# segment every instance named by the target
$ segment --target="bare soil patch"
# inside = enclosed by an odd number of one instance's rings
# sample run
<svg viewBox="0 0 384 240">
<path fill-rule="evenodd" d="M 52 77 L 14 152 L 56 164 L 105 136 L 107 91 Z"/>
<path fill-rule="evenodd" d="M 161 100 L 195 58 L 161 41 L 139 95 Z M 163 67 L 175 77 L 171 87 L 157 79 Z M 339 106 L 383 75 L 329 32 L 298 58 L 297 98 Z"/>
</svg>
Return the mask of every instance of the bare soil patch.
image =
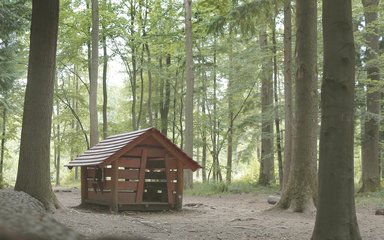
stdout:
<svg viewBox="0 0 384 240">
<path fill-rule="evenodd" d="M 84 209 L 77 207 L 80 203 L 80 192 L 77 188 L 70 192 L 56 192 L 57 197 L 66 208 L 53 214 L 56 220 L 71 228 L 90 239 L 94 239 L 106 235 L 121 237 L 143 236 L 152 239 L 165 239 L 174 240 L 185 239 L 190 240 L 213 239 L 221 240 L 244 239 L 260 239 L 271 240 L 276 239 L 293 240 L 310 239 L 314 225 L 315 217 L 315 212 L 303 214 L 281 211 L 266 211 L 272 206 L 267 203 L 268 196 L 264 194 L 235 194 L 207 197 L 185 196 L 183 210 L 178 212 L 174 211 L 158 212 L 131 212 L 111 213 L 108 209 L 96 207 Z M 357 207 L 357 215 L 362 238 L 369 240 L 382 240 L 384 235 L 384 216 L 375 215 L 375 206 L 366 205 Z"/>
</svg>

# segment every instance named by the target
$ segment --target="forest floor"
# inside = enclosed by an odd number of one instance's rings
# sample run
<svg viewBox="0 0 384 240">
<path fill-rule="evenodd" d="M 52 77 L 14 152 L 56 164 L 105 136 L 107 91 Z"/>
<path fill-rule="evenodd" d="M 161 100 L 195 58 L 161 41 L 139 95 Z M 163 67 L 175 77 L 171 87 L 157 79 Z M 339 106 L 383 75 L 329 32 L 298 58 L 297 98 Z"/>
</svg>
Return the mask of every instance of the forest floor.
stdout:
<svg viewBox="0 0 384 240">
<path fill-rule="evenodd" d="M 259 239 L 272 240 L 276 239 L 293 240 L 306 240 L 310 239 L 314 225 L 315 217 L 315 212 L 302 214 L 285 211 L 266 211 L 272 207 L 267 202 L 267 194 L 248 193 L 244 194 L 231 194 L 205 197 L 193 196 L 184 196 L 184 205 L 182 211 L 147 212 L 130 212 L 112 213 L 107 209 L 95 207 L 85 209 L 77 207 L 80 203 L 80 192 L 77 188 L 69 192 L 60 191 L 56 193 L 59 200 L 64 206 L 63 210 L 58 211 L 53 215 L 58 221 L 84 235 L 88 239 L 93 239 L 107 235 L 111 235 L 119 237 L 140 236 L 152 239 L 167 240 L 176 240 L 183 239 L 190 240 L 213 239 L 217 240 L 248 239 Z M 384 235 L 384 216 L 374 215 L 377 204 L 368 201 L 364 201 L 357 204 L 357 215 L 360 231 L 363 239 L 372 240 L 382 240 Z"/>
</svg>

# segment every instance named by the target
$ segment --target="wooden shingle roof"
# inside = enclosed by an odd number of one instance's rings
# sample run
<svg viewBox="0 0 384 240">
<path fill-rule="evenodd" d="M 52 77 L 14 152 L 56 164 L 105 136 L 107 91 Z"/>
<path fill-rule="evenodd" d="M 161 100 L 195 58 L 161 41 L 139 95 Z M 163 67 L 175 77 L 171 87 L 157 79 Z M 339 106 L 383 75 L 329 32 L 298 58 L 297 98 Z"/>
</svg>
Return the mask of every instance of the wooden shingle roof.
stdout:
<svg viewBox="0 0 384 240">
<path fill-rule="evenodd" d="M 173 143 L 165 136 L 155 128 L 148 128 L 140 130 L 111 136 L 110 136 L 103 140 L 74 159 L 64 166 L 71 168 L 77 166 L 103 166 L 117 159 L 128 151 L 132 149 L 144 140 L 151 136 L 161 145 L 176 158 L 183 163 L 185 169 L 190 169 L 194 171 L 202 167 L 181 150 L 178 146 Z"/>
</svg>

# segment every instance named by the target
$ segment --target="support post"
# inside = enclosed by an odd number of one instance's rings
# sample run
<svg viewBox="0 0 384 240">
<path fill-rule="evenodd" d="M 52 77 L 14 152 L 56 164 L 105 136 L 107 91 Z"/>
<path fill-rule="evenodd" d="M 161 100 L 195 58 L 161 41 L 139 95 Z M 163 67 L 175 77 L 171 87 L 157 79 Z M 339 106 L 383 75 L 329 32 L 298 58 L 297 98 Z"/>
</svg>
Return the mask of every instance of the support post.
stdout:
<svg viewBox="0 0 384 240">
<path fill-rule="evenodd" d="M 111 181 L 112 185 L 111 194 L 112 192 L 111 201 L 111 207 L 112 211 L 117 212 L 118 212 L 118 170 L 118 160 L 116 160 L 112 162 L 112 168 Z"/>
<path fill-rule="evenodd" d="M 136 195 L 136 203 L 142 203 L 143 199 L 144 190 L 145 178 L 145 174 L 147 158 L 147 150 L 144 148 L 142 151 L 140 167 L 139 174 L 139 180 Z"/>
<path fill-rule="evenodd" d="M 164 160 L 165 164 L 166 177 L 167 183 L 167 193 L 168 203 L 172 209 L 175 208 L 175 204 L 173 192 L 171 187 L 173 183 L 172 180 L 171 178 L 170 180 L 170 176 L 169 159 L 168 154 L 165 154 Z"/>
<path fill-rule="evenodd" d="M 81 204 L 85 204 L 87 199 L 88 199 L 88 184 L 87 177 L 88 179 L 87 172 L 87 168 L 86 166 L 82 166 L 81 169 Z"/>
<path fill-rule="evenodd" d="M 177 173 L 177 180 L 176 195 L 175 206 L 175 210 L 181 210 L 182 208 L 183 196 L 184 178 L 184 172 L 182 164 L 179 160 L 178 162 Z"/>
</svg>

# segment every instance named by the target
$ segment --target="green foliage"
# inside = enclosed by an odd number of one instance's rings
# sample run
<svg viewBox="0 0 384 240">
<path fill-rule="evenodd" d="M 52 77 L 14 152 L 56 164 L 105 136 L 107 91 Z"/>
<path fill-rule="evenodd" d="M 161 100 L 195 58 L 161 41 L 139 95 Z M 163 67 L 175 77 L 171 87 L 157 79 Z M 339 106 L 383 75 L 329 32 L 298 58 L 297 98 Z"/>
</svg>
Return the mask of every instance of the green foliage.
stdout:
<svg viewBox="0 0 384 240">
<path fill-rule="evenodd" d="M 235 181 L 231 184 L 227 184 L 222 182 L 218 183 L 194 183 L 193 188 L 185 191 L 186 195 L 199 196 L 208 196 L 228 194 L 256 193 L 259 194 L 271 194 L 279 190 L 275 187 L 271 187 L 269 188 L 257 185 L 255 182 L 251 182 L 243 180 L 238 180 L 240 181 Z"/>
<path fill-rule="evenodd" d="M 75 169 L 71 169 L 73 170 L 67 170 L 64 175 L 61 182 L 61 185 L 65 187 L 77 187 L 79 188 L 81 183 L 80 180 L 80 175 L 79 173 L 79 177 L 76 181 L 75 176 Z"/>
</svg>

